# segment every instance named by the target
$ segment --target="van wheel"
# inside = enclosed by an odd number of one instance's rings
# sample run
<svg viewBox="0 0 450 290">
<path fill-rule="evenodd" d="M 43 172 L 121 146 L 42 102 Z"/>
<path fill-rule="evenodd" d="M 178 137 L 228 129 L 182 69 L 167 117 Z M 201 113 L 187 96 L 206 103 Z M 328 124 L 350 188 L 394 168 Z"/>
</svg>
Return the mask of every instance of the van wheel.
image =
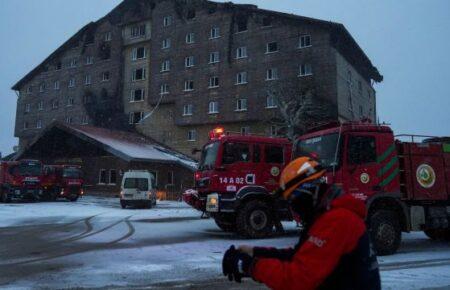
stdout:
<svg viewBox="0 0 450 290">
<path fill-rule="evenodd" d="M 71 202 L 76 202 L 78 200 L 79 196 L 80 195 L 73 195 L 69 196 L 68 200 Z"/>
<path fill-rule="evenodd" d="M 383 256 L 384 255 L 390 255 L 396 253 L 400 245 L 401 241 L 401 227 L 398 216 L 394 211 L 388 210 L 378 210 L 369 218 L 370 232 L 371 238 L 377 255 Z"/>
<path fill-rule="evenodd" d="M 261 238 L 268 237 L 272 232 L 274 225 L 270 207 L 264 202 L 259 200 L 255 200 L 247 203 L 240 209 L 238 211 L 236 221 L 236 225 L 238 234 L 243 236 L 247 238 Z"/>
<path fill-rule="evenodd" d="M 145 206 L 147 209 L 151 209 L 153 206 L 153 202 L 151 201 L 147 201 L 149 202 L 146 202 Z"/>
<path fill-rule="evenodd" d="M 120 200 L 121 208 L 124 209 L 128 206 L 127 205 L 126 201 L 122 200 Z"/>
</svg>

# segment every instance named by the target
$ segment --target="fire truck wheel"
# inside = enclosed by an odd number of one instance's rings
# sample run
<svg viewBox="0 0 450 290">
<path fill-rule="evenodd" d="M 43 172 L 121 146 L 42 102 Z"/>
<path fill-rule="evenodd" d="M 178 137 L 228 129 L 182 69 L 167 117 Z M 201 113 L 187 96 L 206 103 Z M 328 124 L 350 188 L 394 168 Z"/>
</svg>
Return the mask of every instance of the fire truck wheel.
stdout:
<svg viewBox="0 0 450 290">
<path fill-rule="evenodd" d="M 227 221 L 218 217 L 217 217 L 214 219 L 216 224 L 219 228 L 225 232 L 235 232 L 236 230 L 236 224 L 230 221 Z"/>
<path fill-rule="evenodd" d="M 0 202 L 3 203 L 7 203 L 11 202 L 11 198 L 9 197 L 8 197 L 7 193 L 2 190 L 0 192 Z"/>
<path fill-rule="evenodd" d="M 243 207 L 238 210 L 237 215 L 236 222 L 237 230 L 238 234 L 247 238 L 263 238 L 271 235 L 274 225 L 270 207 L 268 206 L 266 202 L 258 200 L 253 200 L 246 203 Z"/>
<path fill-rule="evenodd" d="M 389 255 L 394 254 L 398 249 L 400 245 L 401 239 L 401 226 L 397 215 L 394 211 L 388 210 L 379 210 L 372 214 L 369 221 L 371 238 L 376 252 L 378 256 Z"/>
<path fill-rule="evenodd" d="M 76 202 L 78 200 L 79 196 L 77 195 L 72 195 L 68 197 L 68 200 L 71 202 Z"/>
<path fill-rule="evenodd" d="M 127 205 L 126 201 L 122 200 L 120 200 L 120 204 L 122 209 L 124 209 L 128 206 Z"/>
<path fill-rule="evenodd" d="M 450 240 L 450 230 L 448 229 L 428 229 L 423 232 L 427 235 L 426 236 L 433 240 L 448 241 Z"/>
</svg>

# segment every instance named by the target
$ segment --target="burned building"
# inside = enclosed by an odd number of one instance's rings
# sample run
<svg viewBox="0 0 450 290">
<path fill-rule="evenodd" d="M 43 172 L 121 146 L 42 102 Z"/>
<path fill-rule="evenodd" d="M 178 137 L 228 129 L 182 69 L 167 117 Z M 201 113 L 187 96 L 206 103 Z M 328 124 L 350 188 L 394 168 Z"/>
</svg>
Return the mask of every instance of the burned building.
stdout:
<svg viewBox="0 0 450 290">
<path fill-rule="evenodd" d="M 227 131 L 273 135 L 279 134 L 280 130 L 269 121 L 278 114 L 277 102 L 268 93 L 268 89 L 278 83 L 298 84 L 298 93 L 291 98 L 300 98 L 307 93 L 328 104 L 327 111 L 328 120 L 376 119 L 376 94 L 372 84 L 382 81 L 382 76 L 342 24 L 261 9 L 253 5 L 241 5 L 230 3 L 219 3 L 203 0 L 126 0 L 98 21 L 88 24 L 15 85 L 13 89 L 19 92 L 15 134 L 22 148 L 54 119 L 74 125 L 89 125 L 127 130 L 135 130 L 186 154 L 191 154 L 191 150 L 204 144 L 211 129 L 218 125 L 224 126 Z"/>
</svg>

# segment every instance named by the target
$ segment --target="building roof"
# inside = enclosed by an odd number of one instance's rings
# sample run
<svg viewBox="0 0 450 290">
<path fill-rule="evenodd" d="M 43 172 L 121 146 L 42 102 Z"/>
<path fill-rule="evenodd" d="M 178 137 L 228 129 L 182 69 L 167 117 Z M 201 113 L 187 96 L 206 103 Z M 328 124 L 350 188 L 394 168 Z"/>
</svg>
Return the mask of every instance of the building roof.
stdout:
<svg viewBox="0 0 450 290">
<path fill-rule="evenodd" d="M 331 43 L 337 50 L 341 52 L 347 60 L 356 66 L 361 66 L 363 70 L 363 74 L 377 82 L 383 81 L 383 77 L 345 27 L 345 26 L 339 23 L 328 21 L 286 13 L 262 9 L 255 5 L 235 4 L 231 2 L 221 3 L 205 0 L 199 0 L 196 2 L 212 5 L 225 9 L 235 9 L 242 12 L 266 14 L 270 16 L 282 18 L 293 21 L 297 21 L 320 25 L 330 30 L 333 36 Z M 23 85 L 34 77 L 38 73 L 52 60 L 81 38 L 84 37 L 84 34 L 106 20 L 117 19 L 119 14 L 124 10 L 140 1 L 148 1 L 151 3 L 164 0 L 125 0 L 116 7 L 104 17 L 95 22 L 89 23 L 58 48 L 43 61 L 20 80 L 11 88 L 18 91 Z"/>
<path fill-rule="evenodd" d="M 72 125 L 68 125 L 55 121 L 47 127 L 25 148 L 17 154 L 16 159 L 20 159 L 26 151 L 39 141 L 46 133 L 56 128 L 75 136 L 100 148 L 113 155 L 126 161 L 169 163 L 177 164 L 194 171 L 197 167 L 197 163 L 193 160 L 184 155 L 169 148 L 148 137 L 143 136 L 137 133 L 114 130 L 90 126 Z"/>
</svg>

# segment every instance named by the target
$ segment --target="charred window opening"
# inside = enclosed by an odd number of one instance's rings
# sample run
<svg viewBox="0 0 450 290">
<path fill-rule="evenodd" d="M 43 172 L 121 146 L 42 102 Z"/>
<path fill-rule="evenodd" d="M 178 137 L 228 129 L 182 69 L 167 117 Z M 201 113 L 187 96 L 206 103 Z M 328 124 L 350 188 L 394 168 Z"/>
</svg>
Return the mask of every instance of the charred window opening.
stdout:
<svg viewBox="0 0 450 290">
<path fill-rule="evenodd" d="M 91 33 L 87 33 L 85 37 L 85 43 L 86 45 L 93 44 L 95 41 L 95 37 L 94 33 L 90 32 Z"/>
<path fill-rule="evenodd" d="M 248 30 L 248 17 L 243 15 L 238 15 L 236 20 L 237 28 L 237 32 L 244 32 Z"/>
<path fill-rule="evenodd" d="M 98 55 L 100 59 L 105 60 L 110 59 L 111 55 L 111 49 L 110 45 L 104 42 L 104 43 L 101 44 L 98 51 Z"/>
<path fill-rule="evenodd" d="M 264 27 L 268 27 L 272 26 L 273 19 L 270 17 L 264 17 L 262 21 L 262 26 Z"/>
<path fill-rule="evenodd" d="M 188 20 L 193 19 L 196 17 L 196 13 L 195 9 L 189 9 L 187 12 L 187 18 Z"/>
</svg>

